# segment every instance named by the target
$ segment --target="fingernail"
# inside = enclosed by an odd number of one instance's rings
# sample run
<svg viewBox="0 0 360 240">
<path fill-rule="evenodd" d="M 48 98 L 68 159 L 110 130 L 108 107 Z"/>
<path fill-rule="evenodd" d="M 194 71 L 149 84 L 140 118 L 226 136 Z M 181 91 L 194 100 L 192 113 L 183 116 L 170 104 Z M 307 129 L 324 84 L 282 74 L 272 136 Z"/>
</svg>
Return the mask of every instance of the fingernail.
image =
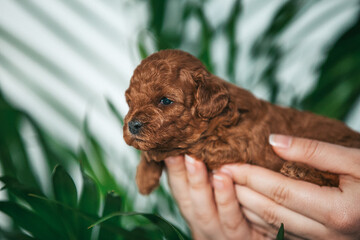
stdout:
<svg viewBox="0 0 360 240">
<path fill-rule="evenodd" d="M 289 148 L 291 146 L 292 138 L 292 137 L 284 135 L 275 134 L 271 134 L 269 137 L 269 143 L 273 146 L 281 148 Z"/>
<path fill-rule="evenodd" d="M 220 190 L 224 188 L 224 185 L 223 180 L 224 180 L 222 176 L 218 175 L 214 174 L 216 175 L 213 175 L 213 184 L 216 189 Z"/>
<path fill-rule="evenodd" d="M 178 157 L 169 157 L 165 159 L 166 163 L 169 164 L 174 164 L 178 163 L 179 160 Z"/>
<path fill-rule="evenodd" d="M 225 166 L 226 167 L 222 167 L 219 171 L 227 175 L 232 178 L 232 173 L 230 169 L 229 169 Z"/>
<path fill-rule="evenodd" d="M 194 174 L 196 171 L 195 163 L 195 159 L 194 159 L 187 155 L 185 155 L 185 163 L 187 171 L 191 174 Z"/>
</svg>

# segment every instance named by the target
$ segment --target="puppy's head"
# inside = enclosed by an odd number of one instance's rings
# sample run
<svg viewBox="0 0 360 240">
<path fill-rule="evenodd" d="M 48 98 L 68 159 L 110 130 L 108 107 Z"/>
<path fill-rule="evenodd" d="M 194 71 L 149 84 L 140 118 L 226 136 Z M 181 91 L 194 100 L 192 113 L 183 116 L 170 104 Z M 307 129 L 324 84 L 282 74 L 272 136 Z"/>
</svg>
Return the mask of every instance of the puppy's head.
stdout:
<svg viewBox="0 0 360 240">
<path fill-rule="evenodd" d="M 185 52 L 178 50 L 164 50 L 153 54 L 144 60 L 135 70 L 130 82 L 130 85 L 125 94 L 127 102 L 129 106 L 129 111 L 125 118 L 124 131 L 124 138 L 127 144 L 131 145 L 140 150 L 153 150 L 168 151 L 176 149 L 182 149 L 197 141 L 202 133 L 206 130 L 209 120 L 220 114 L 228 104 L 229 98 L 228 92 L 224 85 L 213 77 L 199 60 L 193 56 Z"/>
</svg>

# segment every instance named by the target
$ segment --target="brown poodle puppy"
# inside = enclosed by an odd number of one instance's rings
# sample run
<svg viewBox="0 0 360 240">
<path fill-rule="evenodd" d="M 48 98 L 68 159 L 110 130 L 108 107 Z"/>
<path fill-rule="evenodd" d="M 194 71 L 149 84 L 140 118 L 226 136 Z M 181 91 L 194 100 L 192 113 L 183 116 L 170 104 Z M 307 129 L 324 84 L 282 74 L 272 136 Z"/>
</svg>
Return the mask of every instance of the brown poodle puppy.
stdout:
<svg viewBox="0 0 360 240">
<path fill-rule="evenodd" d="M 240 162 L 258 165 L 276 171 L 293 178 L 308 181 L 319 185 L 338 186 L 338 176 L 333 174 L 319 171 L 302 164 L 286 162 L 275 154 L 268 142 L 269 133 L 276 133 L 314 139 L 350 147 L 360 148 L 360 134 L 351 130 L 341 122 L 307 112 L 303 112 L 288 108 L 280 107 L 254 97 L 250 92 L 229 83 L 208 72 L 204 65 L 195 57 L 185 52 L 178 50 L 165 50 L 153 54 L 141 62 L 134 72 L 128 89 L 125 94 L 129 109 L 124 126 L 124 138 L 127 143 L 142 151 L 141 161 L 137 169 L 136 181 L 141 194 L 148 194 L 158 186 L 164 164 L 162 160 L 169 156 L 188 154 L 205 163 L 209 170 L 217 169 L 223 164 Z"/>
</svg>

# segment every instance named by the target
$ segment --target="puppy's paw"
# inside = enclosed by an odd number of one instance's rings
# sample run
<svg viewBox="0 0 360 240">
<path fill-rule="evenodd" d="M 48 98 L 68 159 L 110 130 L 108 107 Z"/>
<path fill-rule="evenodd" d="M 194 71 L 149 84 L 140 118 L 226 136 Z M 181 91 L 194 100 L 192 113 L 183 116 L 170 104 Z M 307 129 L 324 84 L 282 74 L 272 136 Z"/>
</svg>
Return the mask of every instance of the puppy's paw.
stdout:
<svg viewBox="0 0 360 240">
<path fill-rule="evenodd" d="M 137 174 L 136 178 L 136 182 L 138 187 L 139 192 L 143 195 L 147 195 L 151 193 L 153 190 L 159 186 L 159 176 L 152 176 L 144 175 Z"/>
<path fill-rule="evenodd" d="M 161 160 L 161 162 L 157 162 L 152 160 L 150 160 L 149 155 L 145 153 L 142 153 L 141 158 L 141 160 L 137 168 L 136 177 L 136 182 L 140 193 L 144 195 L 147 195 L 151 193 L 155 188 L 159 186 L 160 176 L 161 178 L 162 171 L 164 164 Z"/>
<path fill-rule="evenodd" d="M 331 186 L 338 187 L 339 183 L 339 179 L 338 175 L 332 173 L 324 172 L 318 170 L 301 163 L 289 162 L 285 162 L 280 171 L 283 175 L 290 177 L 294 179 L 302 180 L 316 184 L 320 186 Z"/>
</svg>

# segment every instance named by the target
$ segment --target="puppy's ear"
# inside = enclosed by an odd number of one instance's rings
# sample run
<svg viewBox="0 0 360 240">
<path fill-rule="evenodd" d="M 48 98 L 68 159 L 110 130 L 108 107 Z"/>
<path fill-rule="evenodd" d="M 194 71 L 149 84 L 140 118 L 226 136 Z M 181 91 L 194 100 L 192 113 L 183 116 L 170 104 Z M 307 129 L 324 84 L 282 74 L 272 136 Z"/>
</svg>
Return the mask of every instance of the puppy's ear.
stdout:
<svg viewBox="0 0 360 240">
<path fill-rule="evenodd" d="M 202 71 L 195 73 L 195 76 L 193 76 L 197 86 L 197 90 L 195 98 L 197 104 L 195 105 L 198 116 L 202 118 L 209 119 L 214 117 L 220 114 L 228 104 L 229 100 L 229 92 L 221 81 L 221 80 L 210 74 Z"/>
</svg>

